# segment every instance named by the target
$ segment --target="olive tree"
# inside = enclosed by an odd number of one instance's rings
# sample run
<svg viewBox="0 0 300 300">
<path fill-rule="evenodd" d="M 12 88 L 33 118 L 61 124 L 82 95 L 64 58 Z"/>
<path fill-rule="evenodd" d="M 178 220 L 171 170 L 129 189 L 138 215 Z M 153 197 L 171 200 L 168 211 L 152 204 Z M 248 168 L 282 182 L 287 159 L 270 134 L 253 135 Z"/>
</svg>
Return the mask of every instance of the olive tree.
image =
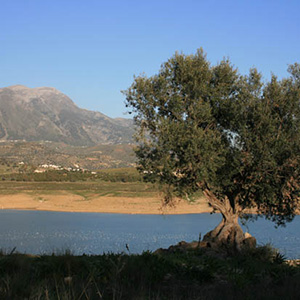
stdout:
<svg viewBox="0 0 300 300">
<path fill-rule="evenodd" d="M 134 116 L 134 120 L 137 127 L 136 131 L 138 167 L 143 173 L 146 181 L 159 183 L 165 190 L 165 202 L 170 202 L 174 196 L 188 199 L 194 192 L 201 191 L 213 209 L 221 213 L 223 217 L 221 223 L 203 238 L 208 241 L 233 246 L 238 249 L 242 248 L 245 237 L 237 219 L 249 208 L 255 208 L 261 214 L 280 225 L 292 219 L 299 207 L 300 187 L 299 177 L 300 169 L 300 64 L 289 65 L 290 77 L 279 80 L 274 74 L 269 82 L 263 82 L 261 74 L 255 69 L 251 69 L 248 75 L 241 75 L 228 59 L 224 59 L 216 65 L 212 66 L 201 48 L 193 55 L 186 55 L 177 53 L 161 66 L 159 73 L 151 77 L 141 76 L 135 77 L 133 83 L 124 93 L 126 97 L 126 105 Z"/>
</svg>

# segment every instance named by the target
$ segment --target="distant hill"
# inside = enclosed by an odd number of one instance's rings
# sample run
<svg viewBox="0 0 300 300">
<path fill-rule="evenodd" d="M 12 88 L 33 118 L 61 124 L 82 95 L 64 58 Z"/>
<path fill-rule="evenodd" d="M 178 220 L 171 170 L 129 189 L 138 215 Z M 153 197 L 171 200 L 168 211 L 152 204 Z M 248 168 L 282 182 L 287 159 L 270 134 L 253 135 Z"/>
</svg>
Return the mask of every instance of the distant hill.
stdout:
<svg viewBox="0 0 300 300">
<path fill-rule="evenodd" d="M 79 146 L 90 146 L 98 144 L 115 144 L 128 143 L 132 142 L 133 126 L 132 120 L 119 118 L 115 119 L 110 118 L 101 113 L 87 110 L 79 108 L 71 99 L 61 92 L 51 87 L 30 88 L 20 85 L 0 88 L 0 140 L 50 141 L 57 142 L 63 142 L 67 144 Z"/>
<path fill-rule="evenodd" d="M 73 167 L 78 166 L 84 169 L 93 170 L 111 168 L 134 167 L 136 160 L 132 145 L 128 144 L 121 144 L 115 145 L 111 144 L 103 145 L 99 145 L 87 147 L 68 145 L 64 143 L 50 142 L 26 142 L 20 141 L 16 142 L 8 141 L 2 141 L 0 144 L 0 166 L 9 166 L 18 165 L 22 162 L 29 166 L 37 167 L 44 164 L 51 164 L 66 167 Z"/>
</svg>

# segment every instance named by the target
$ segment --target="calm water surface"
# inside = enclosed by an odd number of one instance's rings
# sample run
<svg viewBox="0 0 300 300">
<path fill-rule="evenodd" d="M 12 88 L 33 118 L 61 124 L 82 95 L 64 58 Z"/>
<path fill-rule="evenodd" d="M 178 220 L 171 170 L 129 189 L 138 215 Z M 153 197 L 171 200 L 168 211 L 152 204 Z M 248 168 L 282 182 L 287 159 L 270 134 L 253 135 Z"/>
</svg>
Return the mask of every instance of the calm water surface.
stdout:
<svg viewBox="0 0 300 300">
<path fill-rule="evenodd" d="M 197 214 L 175 215 L 137 215 L 90 213 L 74 213 L 56 212 L 0 210 L 0 248 L 7 252 L 16 247 L 17 252 L 37 254 L 63 253 L 67 248 L 74 254 L 100 254 L 104 252 L 129 252 L 125 249 L 127 243 L 131 253 L 140 253 L 147 250 L 153 251 L 161 247 L 166 248 L 183 240 L 188 241 L 199 240 L 199 233 L 204 234 L 215 227 L 221 220 L 220 214 Z M 285 228 L 274 228 L 274 224 L 261 218 L 254 222 L 249 222 L 244 229 L 256 237 L 259 244 L 270 243 L 279 249 L 288 258 L 300 258 L 300 216 L 296 216 L 293 222 L 289 223 Z"/>
</svg>

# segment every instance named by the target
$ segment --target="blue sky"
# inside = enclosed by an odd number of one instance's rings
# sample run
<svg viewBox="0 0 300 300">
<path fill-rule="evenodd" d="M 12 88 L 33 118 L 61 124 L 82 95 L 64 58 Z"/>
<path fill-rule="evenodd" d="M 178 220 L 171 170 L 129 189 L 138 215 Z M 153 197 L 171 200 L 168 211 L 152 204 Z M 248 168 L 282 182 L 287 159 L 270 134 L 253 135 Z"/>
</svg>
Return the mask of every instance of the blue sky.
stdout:
<svg viewBox="0 0 300 300">
<path fill-rule="evenodd" d="M 286 71 L 288 63 L 300 62 L 300 1 L 257 0 L 222 0 L 149 1 L 53 0 L 0 0 L 1 7 L 0 16 L 0 87 L 18 84 L 22 84 L 30 87 L 47 86 L 55 87 L 65 93 L 80 107 L 101 112 L 111 117 L 125 117 L 124 96 L 119 92 L 129 87 L 133 80 L 133 75 L 145 74 L 150 75 L 157 73 L 161 64 L 178 51 L 187 54 L 195 53 L 197 48 L 202 47 L 211 63 L 215 64 L 225 56 L 244 74 L 252 67 L 257 67 L 268 80 L 272 71 L 281 78 L 288 75 Z"/>
</svg>

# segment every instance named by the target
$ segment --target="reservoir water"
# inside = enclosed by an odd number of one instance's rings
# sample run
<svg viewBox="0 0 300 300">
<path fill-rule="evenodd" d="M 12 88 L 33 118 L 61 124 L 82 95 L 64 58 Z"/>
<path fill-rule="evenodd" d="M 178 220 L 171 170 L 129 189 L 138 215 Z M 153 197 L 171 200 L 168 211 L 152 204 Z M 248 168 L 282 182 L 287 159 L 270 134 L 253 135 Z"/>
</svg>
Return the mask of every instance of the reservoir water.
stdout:
<svg viewBox="0 0 300 300">
<path fill-rule="evenodd" d="M 6 254 L 16 247 L 16 252 L 35 254 L 41 254 L 62 253 L 66 250 L 70 250 L 74 254 L 100 254 L 104 252 L 113 252 L 117 253 L 124 252 L 128 253 L 127 245 L 130 253 L 140 253 L 148 250 L 153 251 L 159 248 L 166 248 L 183 240 L 190 242 L 199 239 L 199 233 L 203 235 L 220 223 L 221 217 L 218 213 L 211 215 L 207 213 L 201 214 L 171 215 L 138 215 L 91 213 L 77 213 L 34 211 L 0 210 L 0 247 Z M 294 220 L 285 227 L 275 228 L 273 223 L 262 218 L 248 224 L 242 228 L 257 238 L 258 244 L 262 245 L 270 243 L 284 254 L 286 258 L 300 258 L 300 216 L 296 216 Z"/>
</svg>

